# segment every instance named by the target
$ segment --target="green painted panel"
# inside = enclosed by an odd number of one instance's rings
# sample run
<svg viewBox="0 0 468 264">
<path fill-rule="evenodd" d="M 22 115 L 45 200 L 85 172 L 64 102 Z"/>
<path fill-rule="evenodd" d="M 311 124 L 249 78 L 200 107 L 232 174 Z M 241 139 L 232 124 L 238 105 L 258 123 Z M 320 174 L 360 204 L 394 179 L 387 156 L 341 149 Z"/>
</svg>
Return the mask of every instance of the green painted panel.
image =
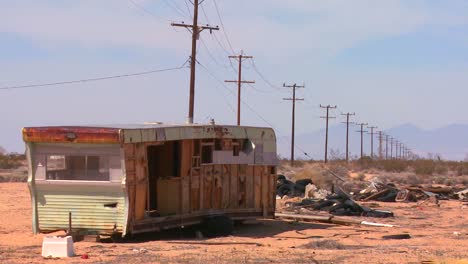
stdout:
<svg viewBox="0 0 468 264">
<path fill-rule="evenodd" d="M 125 213 L 127 209 L 125 202 L 125 194 L 120 186 L 98 186 L 62 185 L 55 184 L 51 185 L 36 184 L 36 192 L 37 220 L 40 231 L 50 231 L 68 229 L 68 224 L 69 212 L 72 212 L 72 226 L 74 230 L 85 231 L 89 233 L 106 234 L 111 234 L 115 230 L 118 232 L 123 232 L 126 225 Z"/>
</svg>

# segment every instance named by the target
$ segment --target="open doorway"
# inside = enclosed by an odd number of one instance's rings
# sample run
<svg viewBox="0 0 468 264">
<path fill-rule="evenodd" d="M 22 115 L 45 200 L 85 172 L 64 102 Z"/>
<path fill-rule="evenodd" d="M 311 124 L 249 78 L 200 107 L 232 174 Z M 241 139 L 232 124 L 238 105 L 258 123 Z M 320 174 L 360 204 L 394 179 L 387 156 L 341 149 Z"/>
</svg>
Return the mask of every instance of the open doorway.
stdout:
<svg viewBox="0 0 468 264">
<path fill-rule="evenodd" d="M 158 196 L 157 198 L 158 181 L 161 179 L 180 177 L 181 145 L 179 141 L 169 141 L 161 145 L 148 146 L 147 149 L 148 171 L 148 181 L 149 179 L 148 187 L 149 191 L 148 196 L 148 211 L 158 211 Z"/>
</svg>

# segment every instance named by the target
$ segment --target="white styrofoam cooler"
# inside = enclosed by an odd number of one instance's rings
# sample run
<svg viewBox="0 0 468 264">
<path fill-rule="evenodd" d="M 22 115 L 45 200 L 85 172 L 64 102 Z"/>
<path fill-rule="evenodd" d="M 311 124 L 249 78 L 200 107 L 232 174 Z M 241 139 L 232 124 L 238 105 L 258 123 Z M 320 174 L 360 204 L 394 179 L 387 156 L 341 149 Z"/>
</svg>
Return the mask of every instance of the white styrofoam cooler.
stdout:
<svg viewBox="0 0 468 264">
<path fill-rule="evenodd" d="M 45 236 L 43 240 L 42 249 L 42 256 L 48 258 L 48 257 L 57 258 L 70 257 L 74 256 L 74 251 L 73 240 L 71 236 L 62 237 L 50 236 Z"/>
</svg>

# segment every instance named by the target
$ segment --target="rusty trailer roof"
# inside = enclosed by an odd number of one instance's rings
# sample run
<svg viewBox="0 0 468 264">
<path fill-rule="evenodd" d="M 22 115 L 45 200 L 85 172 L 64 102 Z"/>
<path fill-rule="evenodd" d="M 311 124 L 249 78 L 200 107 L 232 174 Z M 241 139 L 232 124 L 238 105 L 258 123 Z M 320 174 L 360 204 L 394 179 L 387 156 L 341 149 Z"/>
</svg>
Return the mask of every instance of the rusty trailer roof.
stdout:
<svg viewBox="0 0 468 264">
<path fill-rule="evenodd" d="M 25 142 L 46 143 L 78 143 L 101 144 L 135 143 L 142 142 L 164 141 L 205 138 L 245 138 L 256 139 L 264 141 L 273 141 L 272 143 L 276 144 L 276 137 L 273 128 L 263 127 L 201 124 L 179 124 L 157 123 L 146 123 L 144 124 L 108 125 L 72 126 L 56 126 L 34 127 L 27 127 L 23 128 L 23 139 Z"/>
</svg>

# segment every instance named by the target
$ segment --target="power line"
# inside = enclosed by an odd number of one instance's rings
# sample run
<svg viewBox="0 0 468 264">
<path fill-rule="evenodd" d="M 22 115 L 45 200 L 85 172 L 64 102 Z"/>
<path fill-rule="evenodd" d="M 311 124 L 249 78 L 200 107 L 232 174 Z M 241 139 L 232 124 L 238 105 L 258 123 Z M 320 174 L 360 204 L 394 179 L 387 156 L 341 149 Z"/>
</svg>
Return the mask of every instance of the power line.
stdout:
<svg viewBox="0 0 468 264">
<path fill-rule="evenodd" d="M 242 104 L 245 106 L 261 120 L 266 124 L 275 130 L 275 132 L 282 140 L 283 134 L 279 130 L 275 128 L 275 125 L 274 125 L 266 119 L 251 106 L 243 100 L 241 100 Z M 215 80 L 222 86 L 230 93 L 235 96 L 235 93 L 229 89 L 229 87 L 222 81 L 218 78 L 205 66 L 199 62 L 197 63 Z M 310 157 L 310 155 L 300 146 L 296 144 L 294 144 L 296 148 L 300 150 L 305 156 Z M 235 112 L 234 108 L 230 105 L 233 112 L 234 111 Z"/>
<path fill-rule="evenodd" d="M 22 85 L 8 86 L 4 87 L 0 87 L 0 90 L 6 90 L 21 89 L 39 87 L 53 86 L 78 83 L 92 82 L 112 79 L 123 78 L 143 75 L 147 75 L 155 73 L 170 71 L 183 69 L 187 63 L 186 61 L 182 66 L 178 67 L 168 68 L 148 71 L 116 75 L 108 76 L 93 78 L 74 80 L 70 81 L 66 81 L 46 83 L 36 84 Z"/>
<path fill-rule="evenodd" d="M 255 63 L 255 62 L 252 58 L 251 62 L 253 66 L 254 71 L 255 71 L 264 82 L 274 89 L 279 90 L 281 90 L 281 88 L 272 84 L 259 70 Z"/>
<path fill-rule="evenodd" d="M 225 52 L 227 56 L 230 56 L 231 54 L 225 47 L 221 42 L 216 35 L 217 34 L 210 34 L 215 40 L 217 44 L 218 44 L 220 48 L 221 46 L 221 50 Z M 207 14 L 203 5 L 201 5 L 201 8 L 204 16 L 208 24 L 211 24 Z M 228 60 L 232 70 L 237 74 L 237 72 L 231 60 L 230 59 Z"/>
<path fill-rule="evenodd" d="M 138 3 L 137 3 L 133 0 L 128 0 L 129 2 L 139 9 L 145 13 L 158 20 L 163 20 L 165 22 L 171 22 L 171 20 L 164 18 L 155 14 L 143 6 Z"/>
<path fill-rule="evenodd" d="M 216 0 L 213 0 L 218 17 L 220 21 L 220 23 L 223 29 L 222 31 L 233 54 L 235 54 L 235 52 L 227 34 L 226 27 L 225 27 L 218 7 L 217 2 Z"/>
<path fill-rule="evenodd" d="M 165 4 L 167 6 L 170 8 L 171 8 L 175 11 L 180 15 L 183 17 L 186 17 L 187 13 L 186 15 L 182 8 L 180 8 L 174 1 L 174 7 L 171 3 L 170 5 L 170 2 L 166 0 L 162 0 Z M 190 12 L 189 15 L 190 17 Z"/>
</svg>

